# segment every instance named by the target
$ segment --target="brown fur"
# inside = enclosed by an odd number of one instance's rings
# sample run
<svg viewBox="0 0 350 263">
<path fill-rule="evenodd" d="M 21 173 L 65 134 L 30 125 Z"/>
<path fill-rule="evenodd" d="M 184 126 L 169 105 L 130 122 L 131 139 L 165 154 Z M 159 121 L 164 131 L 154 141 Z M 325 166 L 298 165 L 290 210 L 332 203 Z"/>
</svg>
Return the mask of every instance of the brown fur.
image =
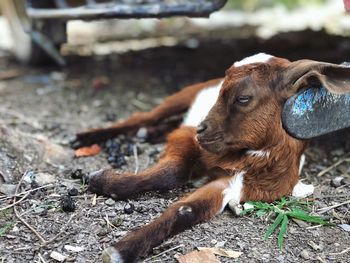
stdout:
<svg viewBox="0 0 350 263">
<path fill-rule="evenodd" d="M 245 171 L 243 188 L 241 192 L 241 203 L 250 200 L 258 200 L 270 202 L 289 194 L 299 179 L 298 173 L 300 158 L 308 142 L 293 138 L 282 128 L 281 115 L 283 105 L 287 98 L 299 90 L 318 81 L 331 91 L 338 92 L 350 91 L 349 73 L 350 69 L 326 63 L 305 60 L 292 63 L 285 59 L 273 58 L 266 63 L 255 63 L 228 69 L 218 100 L 205 119 L 197 133 L 194 127 L 181 126 L 168 135 L 166 151 L 158 164 L 138 174 L 120 174 L 108 169 L 94 174 L 89 180 L 89 189 L 93 192 L 118 199 L 123 199 L 142 192 L 158 190 L 167 190 L 178 187 L 192 178 L 208 176 L 210 182 L 171 206 L 162 216 L 146 226 L 131 232 L 114 245 L 124 262 L 133 262 L 159 244 L 166 238 L 198 223 L 209 219 L 221 211 L 223 204 L 223 191 L 227 188 L 232 177 L 238 171 Z M 164 120 L 184 113 L 192 104 L 198 92 L 219 83 L 223 79 L 218 79 L 190 86 L 169 97 L 160 105 L 150 112 L 134 114 L 128 119 L 106 129 L 97 129 L 78 134 L 77 138 L 80 145 L 108 139 L 122 133 L 135 134 L 140 127 L 146 127 L 157 136 L 169 132 L 169 128 L 163 128 Z M 247 150 L 262 150 L 270 152 L 269 157 L 262 158 L 247 154 Z M 249 95 L 249 102 L 243 103 L 238 99 Z M 112 262 L 109 257 L 105 255 L 104 262 Z"/>
</svg>

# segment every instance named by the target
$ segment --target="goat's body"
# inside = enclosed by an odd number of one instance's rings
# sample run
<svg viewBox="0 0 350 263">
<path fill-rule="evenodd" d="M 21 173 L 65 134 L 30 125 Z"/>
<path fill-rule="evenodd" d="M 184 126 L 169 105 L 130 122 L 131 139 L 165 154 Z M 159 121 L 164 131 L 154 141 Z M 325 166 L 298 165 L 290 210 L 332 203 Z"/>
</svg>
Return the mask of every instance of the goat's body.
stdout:
<svg viewBox="0 0 350 263">
<path fill-rule="evenodd" d="M 160 217 L 151 223 L 131 232 L 104 252 L 104 262 L 133 262 L 169 237 L 200 222 L 207 220 L 221 212 L 229 202 L 237 204 L 250 200 L 273 201 L 286 195 L 292 194 L 299 197 L 305 197 L 313 192 L 313 187 L 299 183 L 299 174 L 303 161 L 301 157 L 307 143 L 290 137 L 282 127 L 281 114 L 283 104 L 289 92 L 289 85 L 300 87 L 308 68 L 313 73 L 320 68 L 319 64 L 312 62 L 301 62 L 287 70 L 291 64 L 288 60 L 277 58 L 264 54 L 260 54 L 235 63 L 226 73 L 225 79 L 217 79 L 190 86 L 171 96 L 150 112 L 134 114 L 128 119 L 106 129 L 97 129 L 78 134 L 78 141 L 85 144 L 108 139 L 122 133 L 134 134 L 142 127 L 146 127 L 150 135 L 169 133 L 164 155 L 156 165 L 138 174 L 120 174 L 110 170 L 99 171 L 89 175 L 89 189 L 93 192 L 118 199 L 124 199 L 136 194 L 148 191 L 174 189 L 193 179 L 204 180 L 206 184 L 184 198 L 175 203 Z M 329 81 L 322 75 L 325 84 L 344 83 L 344 69 L 331 68 L 330 75 L 339 77 L 342 82 Z M 168 120 L 187 112 L 183 122 Z M 288 80 L 287 85 L 281 80 L 283 75 Z M 202 122 L 201 127 L 196 131 L 196 126 Z M 250 98 L 255 98 L 250 104 Z M 282 84 L 288 87 L 283 89 Z"/>
</svg>

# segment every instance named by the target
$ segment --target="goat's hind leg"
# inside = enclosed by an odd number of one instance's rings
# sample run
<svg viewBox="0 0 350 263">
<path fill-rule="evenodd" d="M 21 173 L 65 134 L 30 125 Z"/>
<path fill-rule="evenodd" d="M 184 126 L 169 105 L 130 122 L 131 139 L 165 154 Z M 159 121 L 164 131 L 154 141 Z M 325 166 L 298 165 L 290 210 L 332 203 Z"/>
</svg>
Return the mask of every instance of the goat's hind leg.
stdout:
<svg viewBox="0 0 350 263">
<path fill-rule="evenodd" d="M 129 118 L 124 121 L 119 122 L 107 128 L 101 128 L 93 129 L 83 132 L 77 134 L 75 139 L 72 142 L 72 146 L 75 148 L 107 140 L 121 134 L 128 134 L 133 135 L 137 132 L 139 128 L 149 126 L 156 126 L 161 121 L 173 116 L 179 115 L 185 112 L 189 108 L 197 93 L 203 89 L 217 84 L 220 80 L 213 80 L 203 83 L 193 85 L 186 87 L 182 90 L 168 97 L 158 106 L 149 112 L 139 112 L 134 114 Z"/>
<path fill-rule="evenodd" d="M 103 262 L 108 263 L 120 263 L 127 262 L 129 263 L 136 262 L 139 257 L 144 256 L 153 248 L 159 245 L 167 238 L 185 230 L 196 224 L 208 220 L 223 210 L 228 200 L 225 200 L 223 192 L 229 185 L 230 177 L 224 177 L 209 183 L 188 196 L 175 203 L 169 208 L 157 219 L 149 224 L 144 226 L 129 233 L 123 238 L 111 247 L 107 248 L 103 253 Z"/>
<path fill-rule="evenodd" d="M 200 150 L 197 142 L 194 137 L 196 133 L 195 128 L 183 126 L 171 133 L 168 137 L 168 143 L 166 147 L 164 155 L 156 165 L 138 174 L 123 174 L 117 173 L 111 169 L 98 171 L 90 174 L 88 178 L 89 186 L 89 190 L 98 194 L 112 197 L 116 199 L 124 199 L 136 194 L 148 191 L 161 190 L 169 190 L 182 185 L 189 180 L 194 165 L 199 156 Z"/>
</svg>

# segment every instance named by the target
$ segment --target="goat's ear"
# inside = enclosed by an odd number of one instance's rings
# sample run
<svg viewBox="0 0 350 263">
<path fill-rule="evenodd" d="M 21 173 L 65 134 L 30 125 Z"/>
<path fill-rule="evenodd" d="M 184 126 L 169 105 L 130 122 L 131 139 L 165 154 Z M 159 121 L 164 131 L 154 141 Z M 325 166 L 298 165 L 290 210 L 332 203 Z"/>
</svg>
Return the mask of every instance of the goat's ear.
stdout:
<svg viewBox="0 0 350 263">
<path fill-rule="evenodd" d="M 350 67 L 345 65 L 339 65 L 328 63 L 320 62 L 309 60 L 300 60 L 290 64 L 285 70 L 283 74 L 284 96 L 289 97 L 298 92 L 302 88 L 313 87 L 322 85 L 325 88 L 332 93 L 340 94 L 350 92 Z"/>
</svg>

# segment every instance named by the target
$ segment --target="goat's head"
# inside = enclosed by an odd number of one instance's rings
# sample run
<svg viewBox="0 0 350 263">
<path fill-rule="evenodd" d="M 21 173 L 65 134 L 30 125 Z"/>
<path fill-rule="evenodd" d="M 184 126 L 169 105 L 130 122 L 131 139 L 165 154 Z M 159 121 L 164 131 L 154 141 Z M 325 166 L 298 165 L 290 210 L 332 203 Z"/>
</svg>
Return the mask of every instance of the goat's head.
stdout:
<svg viewBox="0 0 350 263">
<path fill-rule="evenodd" d="M 288 135 L 282 126 L 281 117 L 282 108 L 287 98 L 293 95 L 303 88 L 321 84 L 332 92 L 338 93 L 350 91 L 350 68 L 336 65 L 308 60 L 302 60 L 291 62 L 285 59 L 259 54 L 255 58 L 260 58 L 259 62 L 248 63 L 255 57 L 249 58 L 235 64 L 226 71 L 226 76 L 222 86 L 218 100 L 198 129 L 198 140 L 202 147 L 213 153 L 223 153 L 248 149 L 261 149 L 286 140 L 292 140 L 303 145 L 305 142 L 294 139 Z M 261 58 L 265 60 L 262 63 Z"/>
</svg>

